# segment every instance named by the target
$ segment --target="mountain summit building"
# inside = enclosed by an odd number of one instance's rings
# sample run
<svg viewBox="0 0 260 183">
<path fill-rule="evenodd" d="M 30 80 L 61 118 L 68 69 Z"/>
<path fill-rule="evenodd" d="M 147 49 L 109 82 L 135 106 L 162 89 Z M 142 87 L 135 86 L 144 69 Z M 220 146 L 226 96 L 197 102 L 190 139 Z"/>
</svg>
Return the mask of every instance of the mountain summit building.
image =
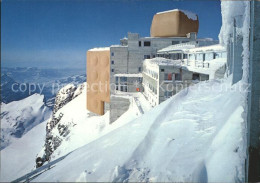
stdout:
<svg viewBox="0 0 260 183">
<path fill-rule="evenodd" d="M 136 92 L 143 91 L 143 85 L 135 86 L 134 83 L 142 83 L 143 70 L 144 60 L 152 59 L 161 55 L 157 52 L 175 45 L 184 45 L 188 44 L 194 47 L 213 45 L 219 42 L 208 38 L 204 39 L 198 39 L 197 35 L 199 27 L 199 20 L 196 14 L 183 10 L 174 9 L 169 11 L 161 12 L 154 15 L 151 26 L 150 33 L 150 37 L 142 37 L 137 33 L 128 33 L 127 38 L 126 37 L 120 40 L 120 44 L 111 46 L 106 48 L 99 48 L 92 49 L 87 52 L 87 83 L 96 86 L 94 87 L 89 86 L 87 92 L 87 109 L 90 111 L 100 115 L 103 115 L 106 108 L 110 108 L 110 114 L 117 114 L 119 117 L 125 110 L 122 106 L 117 108 L 115 104 L 119 102 L 115 95 L 117 91 L 128 92 Z M 110 83 L 112 87 L 107 87 L 105 92 L 103 91 L 98 91 L 92 90 L 100 83 Z M 175 58 L 180 60 L 185 59 L 185 54 L 180 54 Z M 121 99 L 120 104 L 125 103 Z M 109 103 L 107 106 L 105 102 Z M 110 95 L 110 101 L 108 98 Z M 114 108 L 116 111 L 113 112 Z"/>
</svg>

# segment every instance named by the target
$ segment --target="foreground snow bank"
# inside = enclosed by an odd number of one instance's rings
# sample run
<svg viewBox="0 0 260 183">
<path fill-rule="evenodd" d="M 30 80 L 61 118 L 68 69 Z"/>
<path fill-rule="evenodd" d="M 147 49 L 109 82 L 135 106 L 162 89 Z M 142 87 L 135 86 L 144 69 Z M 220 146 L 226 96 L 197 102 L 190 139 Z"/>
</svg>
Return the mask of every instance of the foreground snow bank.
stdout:
<svg viewBox="0 0 260 183">
<path fill-rule="evenodd" d="M 182 91 L 170 99 L 135 120 L 122 126 L 84 146 L 73 152 L 60 162 L 53 168 L 35 179 L 40 182 L 49 181 L 115 181 L 181 181 L 188 182 L 192 181 L 197 182 L 203 181 L 218 182 L 228 182 L 243 181 L 243 167 L 244 157 L 242 157 L 240 152 L 243 148 L 242 132 L 244 124 L 241 115 L 243 111 L 241 104 L 244 99 L 237 87 L 241 84 L 239 83 L 231 87 L 227 82 L 211 81 L 201 83 Z"/>
</svg>

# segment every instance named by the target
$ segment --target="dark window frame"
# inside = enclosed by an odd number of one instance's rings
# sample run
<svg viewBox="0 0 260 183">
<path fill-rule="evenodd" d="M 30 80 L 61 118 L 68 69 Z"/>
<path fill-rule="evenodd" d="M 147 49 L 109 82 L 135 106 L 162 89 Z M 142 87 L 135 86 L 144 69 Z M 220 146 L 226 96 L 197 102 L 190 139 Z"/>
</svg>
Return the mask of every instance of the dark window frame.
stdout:
<svg viewBox="0 0 260 183">
<path fill-rule="evenodd" d="M 151 41 L 144 41 L 143 45 L 144 43 L 144 47 L 150 47 L 151 45 Z"/>
</svg>

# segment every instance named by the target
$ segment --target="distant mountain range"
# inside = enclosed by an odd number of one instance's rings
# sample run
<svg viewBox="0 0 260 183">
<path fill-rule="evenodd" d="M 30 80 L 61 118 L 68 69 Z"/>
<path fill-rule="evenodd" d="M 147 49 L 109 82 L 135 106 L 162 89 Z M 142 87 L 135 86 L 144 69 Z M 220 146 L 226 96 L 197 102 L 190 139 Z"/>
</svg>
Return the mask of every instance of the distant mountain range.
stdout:
<svg viewBox="0 0 260 183">
<path fill-rule="evenodd" d="M 2 74 L 1 77 L 1 102 L 6 103 L 12 102 L 13 101 L 17 101 L 25 98 L 29 96 L 28 85 L 28 83 L 25 84 L 25 87 L 28 88 L 24 91 L 17 90 L 17 92 L 16 92 L 12 90 L 12 86 L 19 86 L 20 84 L 13 79 L 7 75 L 6 74 Z"/>
<path fill-rule="evenodd" d="M 31 67 L 33 68 L 21 68 L 19 67 L 15 68 L 1 68 L 1 102 L 6 103 L 23 99 L 35 93 L 44 94 L 44 101 L 47 106 L 53 107 L 55 97 L 57 92 L 64 86 L 70 83 L 77 85 L 86 81 L 86 74 L 81 74 L 85 72 L 77 69 L 42 69 Z M 29 88 L 30 84 L 32 87 L 36 86 L 34 91 L 30 91 Z M 21 86 L 22 90 L 19 89 L 19 86 Z M 12 89 L 12 85 L 15 90 Z"/>
<path fill-rule="evenodd" d="M 44 121 L 48 119 L 51 115 L 51 110 L 44 103 L 43 101 L 44 95 L 34 94 L 24 99 L 18 101 L 14 101 L 7 104 L 2 103 L 1 106 L 1 115 L 0 113 L 1 121 L 1 150 L 7 146 L 16 138 L 20 138 L 31 129 L 35 126 Z"/>
</svg>

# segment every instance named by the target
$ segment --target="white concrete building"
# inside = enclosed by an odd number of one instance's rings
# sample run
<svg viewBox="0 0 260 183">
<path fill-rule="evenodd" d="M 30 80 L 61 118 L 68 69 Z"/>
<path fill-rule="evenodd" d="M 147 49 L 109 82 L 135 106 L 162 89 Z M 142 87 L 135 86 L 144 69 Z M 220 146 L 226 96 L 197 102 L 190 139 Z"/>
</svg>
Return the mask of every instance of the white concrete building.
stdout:
<svg viewBox="0 0 260 183">
<path fill-rule="evenodd" d="M 157 105 L 178 92 L 178 91 L 198 82 L 206 80 L 213 79 L 223 78 L 226 70 L 226 53 L 225 48 L 220 45 L 216 45 L 200 47 L 194 47 L 197 45 L 190 43 L 186 43 L 184 44 L 175 46 L 171 46 L 158 51 L 157 55 L 162 57 L 158 57 L 151 59 L 146 59 L 143 64 L 143 80 L 144 94 L 149 101 L 153 106 Z"/>
</svg>

